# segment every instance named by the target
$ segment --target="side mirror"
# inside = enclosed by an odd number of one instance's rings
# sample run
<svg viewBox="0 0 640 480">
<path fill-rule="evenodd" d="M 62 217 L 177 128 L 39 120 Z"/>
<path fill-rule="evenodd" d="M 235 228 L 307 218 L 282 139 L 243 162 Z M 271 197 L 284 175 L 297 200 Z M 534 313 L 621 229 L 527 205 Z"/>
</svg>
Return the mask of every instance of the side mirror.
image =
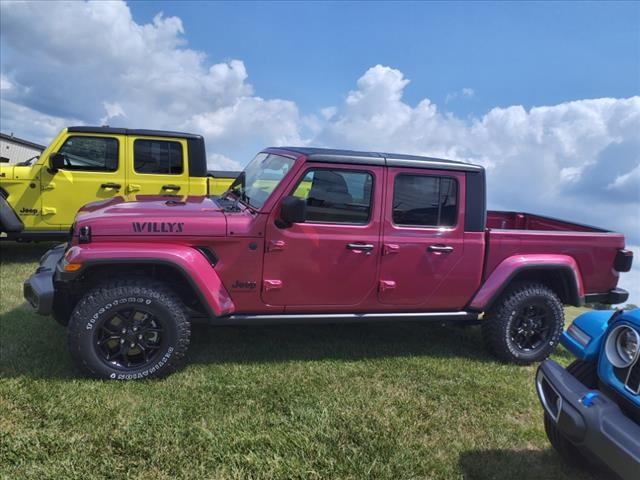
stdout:
<svg viewBox="0 0 640 480">
<path fill-rule="evenodd" d="M 287 228 L 296 223 L 301 223 L 305 221 L 306 217 L 306 200 L 292 196 L 285 196 L 282 202 L 279 223 L 279 228 Z"/>
<path fill-rule="evenodd" d="M 49 160 L 49 164 L 51 172 L 56 172 L 60 169 L 63 169 L 65 166 L 65 160 L 66 158 L 64 154 L 57 152 L 55 152 L 50 155 Z"/>
</svg>

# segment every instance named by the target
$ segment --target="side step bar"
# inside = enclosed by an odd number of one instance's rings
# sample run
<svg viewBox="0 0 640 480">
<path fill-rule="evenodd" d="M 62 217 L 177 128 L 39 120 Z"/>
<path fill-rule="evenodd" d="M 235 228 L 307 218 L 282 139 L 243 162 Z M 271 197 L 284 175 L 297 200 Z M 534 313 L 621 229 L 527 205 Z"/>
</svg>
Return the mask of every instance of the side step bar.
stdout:
<svg viewBox="0 0 640 480">
<path fill-rule="evenodd" d="M 327 314 L 280 314 L 258 315 L 232 315 L 213 319 L 211 323 L 215 325 L 268 325 L 275 324 L 342 323 L 388 321 L 398 320 L 403 321 L 422 321 L 475 323 L 478 319 L 478 314 L 474 312 L 458 311 L 460 312 L 409 312 L 395 313 L 391 312 L 379 313 L 361 313 L 349 314 L 345 313 Z"/>
</svg>

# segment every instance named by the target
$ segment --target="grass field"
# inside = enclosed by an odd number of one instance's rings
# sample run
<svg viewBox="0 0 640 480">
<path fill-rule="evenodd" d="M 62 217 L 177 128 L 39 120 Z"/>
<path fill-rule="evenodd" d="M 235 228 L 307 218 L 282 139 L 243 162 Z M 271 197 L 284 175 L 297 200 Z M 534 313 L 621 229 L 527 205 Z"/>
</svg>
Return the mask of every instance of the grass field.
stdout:
<svg viewBox="0 0 640 480">
<path fill-rule="evenodd" d="M 563 465 L 547 443 L 533 383 L 535 367 L 519 367 L 497 363 L 483 350 L 478 329 L 404 323 L 357 325 L 195 328 L 187 368 L 163 380 L 134 383 L 103 382 L 79 377 L 72 368 L 66 345 L 66 331 L 51 319 L 36 315 L 22 302 L 22 282 L 34 269 L 38 258 L 50 245 L 21 245 L 2 242 L 0 333 L 0 478 L 122 478 L 147 479 L 194 478 L 350 478 L 395 479 L 422 478 L 447 479 L 544 479 L 593 478 Z M 554 357 L 566 365 L 572 358 L 562 349 Z M 567 309 L 569 320 L 580 311 Z"/>
</svg>

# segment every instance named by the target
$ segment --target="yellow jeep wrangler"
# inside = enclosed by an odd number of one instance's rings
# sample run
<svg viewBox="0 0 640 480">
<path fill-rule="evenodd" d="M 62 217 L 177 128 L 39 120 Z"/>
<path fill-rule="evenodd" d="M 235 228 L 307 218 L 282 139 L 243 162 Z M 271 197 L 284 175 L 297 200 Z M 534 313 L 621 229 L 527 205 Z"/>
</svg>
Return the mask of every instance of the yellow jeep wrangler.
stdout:
<svg viewBox="0 0 640 480">
<path fill-rule="evenodd" d="M 65 237 L 79 208 L 88 202 L 126 195 L 219 195 L 228 188 L 238 172 L 207 171 L 204 139 L 198 135 L 176 132 L 81 126 L 64 129 L 38 157 L 18 165 L 0 165 L 0 231 L 6 238 L 20 240 L 47 240 Z"/>
</svg>

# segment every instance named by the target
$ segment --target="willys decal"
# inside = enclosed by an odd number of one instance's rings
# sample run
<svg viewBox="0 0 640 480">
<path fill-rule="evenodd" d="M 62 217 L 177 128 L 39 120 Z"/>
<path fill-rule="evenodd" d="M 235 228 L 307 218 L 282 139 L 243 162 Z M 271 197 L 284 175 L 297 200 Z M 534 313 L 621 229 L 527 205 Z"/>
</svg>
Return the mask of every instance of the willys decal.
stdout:
<svg viewBox="0 0 640 480">
<path fill-rule="evenodd" d="M 183 231 L 184 222 L 133 222 L 133 228 L 134 232 L 139 233 L 145 232 L 150 233 L 179 233 Z"/>
</svg>

